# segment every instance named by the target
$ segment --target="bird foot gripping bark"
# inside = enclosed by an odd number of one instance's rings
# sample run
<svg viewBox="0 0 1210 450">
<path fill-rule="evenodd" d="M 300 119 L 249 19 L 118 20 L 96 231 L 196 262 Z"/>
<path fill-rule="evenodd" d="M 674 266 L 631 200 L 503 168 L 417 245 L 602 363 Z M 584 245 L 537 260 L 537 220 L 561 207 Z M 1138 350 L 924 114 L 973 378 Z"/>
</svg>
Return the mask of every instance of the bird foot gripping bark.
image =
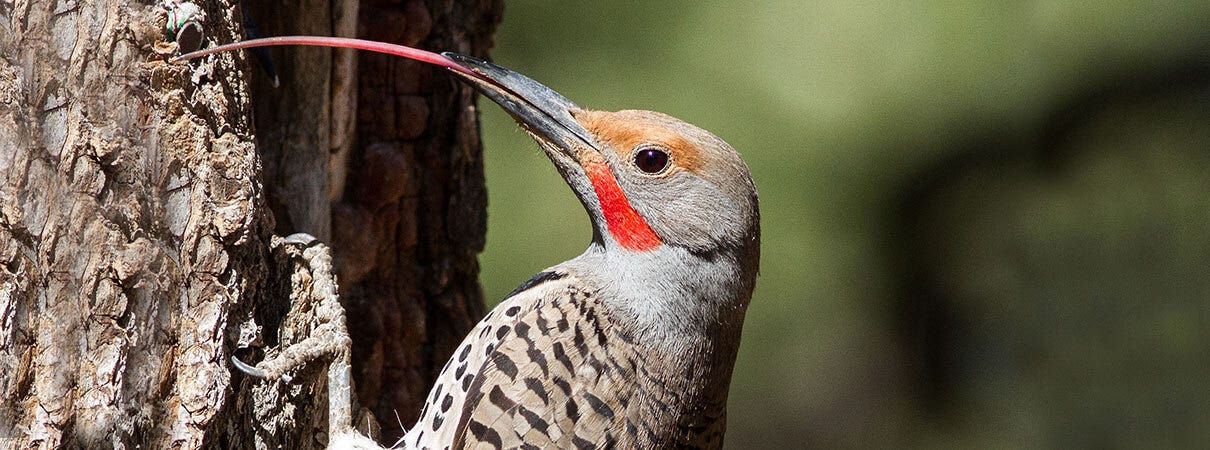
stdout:
<svg viewBox="0 0 1210 450">
<path fill-rule="evenodd" d="M 232 355 L 232 363 L 238 370 L 252 377 L 268 380 L 279 380 L 285 384 L 294 380 L 289 373 L 315 360 L 330 358 L 327 373 L 328 399 L 328 436 L 329 448 L 381 449 L 373 440 L 358 433 L 353 427 L 350 352 L 351 341 L 347 331 L 345 312 L 340 302 L 329 249 L 312 236 L 304 233 L 298 233 L 284 238 L 274 237 L 272 246 L 279 251 L 288 246 L 302 246 L 301 256 L 294 250 L 287 254 L 299 256 L 304 266 L 291 275 L 293 284 L 310 284 L 304 291 L 310 298 L 293 298 L 293 302 L 312 302 L 317 324 L 306 338 L 281 350 L 277 354 L 251 366 Z"/>
<path fill-rule="evenodd" d="M 255 366 L 243 362 L 233 355 L 232 362 L 237 369 L 250 376 L 262 379 L 279 379 L 287 384 L 294 379 L 287 373 L 310 361 L 329 355 L 333 355 L 333 367 L 343 360 L 347 363 L 349 342 L 347 333 L 343 326 L 343 309 L 339 304 L 335 280 L 331 275 L 330 258 L 326 246 L 319 244 L 317 238 L 305 233 L 297 233 L 283 238 L 275 239 L 274 246 L 297 245 L 306 248 L 301 256 L 308 264 L 313 280 L 312 294 L 316 296 L 320 306 L 317 311 L 321 325 L 314 330 L 311 336 L 301 342 L 289 346 L 276 356 L 262 361 Z M 334 301 L 336 308 L 329 306 Z"/>
</svg>

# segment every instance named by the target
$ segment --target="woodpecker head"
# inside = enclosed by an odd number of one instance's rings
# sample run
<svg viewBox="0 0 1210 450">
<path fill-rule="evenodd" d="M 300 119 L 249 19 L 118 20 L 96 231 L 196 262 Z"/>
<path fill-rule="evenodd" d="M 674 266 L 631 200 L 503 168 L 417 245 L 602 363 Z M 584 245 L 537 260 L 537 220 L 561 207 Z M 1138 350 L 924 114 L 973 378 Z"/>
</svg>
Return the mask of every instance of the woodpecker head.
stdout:
<svg viewBox="0 0 1210 450">
<path fill-rule="evenodd" d="M 713 257 L 722 252 L 747 260 L 754 272 L 759 250 L 759 215 L 756 190 L 744 161 L 732 147 L 707 131 L 667 115 L 650 111 L 628 110 L 614 112 L 585 110 L 556 92 L 528 78 L 497 65 L 448 52 L 444 55 L 476 74 L 456 72 L 508 112 L 534 137 L 581 201 L 593 221 L 594 240 L 608 251 L 649 252 L 668 246 L 681 248 L 696 256 Z"/>
<path fill-rule="evenodd" d="M 759 253 L 759 214 L 756 191 L 748 170 L 738 153 L 722 140 L 697 127 L 661 113 L 633 110 L 613 112 L 585 110 L 551 89 L 527 77 L 485 61 L 452 53 L 438 54 L 405 46 L 350 38 L 304 36 L 285 36 L 236 42 L 179 56 L 172 61 L 181 61 L 230 50 L 283 45 L 300 45 L 350 48 L 396 55 L 440 66 L 463 78 L 512 115 L 538 142 L 586 208 L 593 222 L 594 240 L 608 251 L 650 252 L 670 245 L 700 256 L 713 257 L 723 253 L 739 256 L 754 275 Z"/>
</svg>

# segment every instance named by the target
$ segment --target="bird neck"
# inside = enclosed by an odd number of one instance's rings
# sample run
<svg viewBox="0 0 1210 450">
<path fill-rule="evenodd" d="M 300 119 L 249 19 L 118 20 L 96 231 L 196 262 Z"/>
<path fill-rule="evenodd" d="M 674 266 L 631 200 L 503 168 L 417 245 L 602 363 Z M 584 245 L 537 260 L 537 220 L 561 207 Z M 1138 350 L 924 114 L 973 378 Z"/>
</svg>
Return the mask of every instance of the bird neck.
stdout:
<svg viewBox="0 0 1210 450">
<path fill-rule="evenodd" d="M 724 250 L 706 255 L 696 254 L 676 245 L 663 245 L 647 252 L 632 252 L 612 246 L 593 244 L 584 254 L 564 264 L 599 289 L 603 303 L 617 324 L 644 346 L 653 356 L 672 355 L 670 370 L 701 373 L 709 382 L 720 381 L 724 396 L 738 347 L 743 321 L 755 281 L 755 270 L 738 250 Z"/>
<path fill-rule="evenodd" d="M 666 444 L 692 447 L 711 446 L 703 443 L 721 437 L 726 421 L 726 405 L 732 372 L 738 350 L 743 320 L 755 281 L 756 269 L 755 252 L 739 249 L 726 250 L 706 255 L 696 254 L 676 245 L 663 245 L 647 252 L 634 252 L 596 243 L 582 255 L 562 265 L 598 292 L 596 297 L 607 313 L 611 326 L 629 337 L 643 363 L 643 372 L 653 379 L 664 380 L 659 387 L 649 387 L 652 403 L 662 405 L 669 414 L 661 416 L 665 426 L 676 430 Z"/>
</svg>

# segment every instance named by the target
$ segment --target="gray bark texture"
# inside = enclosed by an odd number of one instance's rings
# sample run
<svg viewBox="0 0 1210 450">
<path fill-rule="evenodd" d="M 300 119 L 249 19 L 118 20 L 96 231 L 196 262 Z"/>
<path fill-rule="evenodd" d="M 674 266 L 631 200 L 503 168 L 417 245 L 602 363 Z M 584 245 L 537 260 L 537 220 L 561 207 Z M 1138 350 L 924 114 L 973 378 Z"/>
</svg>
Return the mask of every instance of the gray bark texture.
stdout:
<svg viewBox="0 0 1210 450">
<path fill-rule="evenodd" d="M 416 419 L 428 386 L 458 341 L 484 312 L 475 256 L 483 247 L 485 198 L 478 125 L 471 91 L 440 71 L 400 59 L 322 49 L 278 48 L 271 50 L 282 83 L 275 89 L 250 55 L 230 52 L 185 63 L 168 63 L 178 48 L 164 28 L 179 3 L 118 0 L 0 0 L 0 448 L 316 448 L 349 424 L 388 444 Z M 205 47 L 243 39 L 244 13 L 256 20 L 263 35 L 306 34 L 355 36 L 485 57 L 501 12 L 500 2 L 307 0 L 302 2 L 199 2 Z M 232 355 L 270 375 L 264 380 L 233 370 Z M 315 235 L 322 244 L 277 238 L 299 232 Z"/>
</svg>

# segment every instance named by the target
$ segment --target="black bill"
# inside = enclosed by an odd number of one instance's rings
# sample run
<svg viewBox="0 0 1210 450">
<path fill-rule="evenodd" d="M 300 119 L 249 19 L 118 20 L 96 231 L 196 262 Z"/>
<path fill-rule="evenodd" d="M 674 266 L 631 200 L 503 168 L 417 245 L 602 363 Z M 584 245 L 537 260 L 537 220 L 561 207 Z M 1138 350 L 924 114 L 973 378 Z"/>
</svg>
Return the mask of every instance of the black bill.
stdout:
<svg viewBox="0 0 1210 450">
<path fill-rule="evenodd" d="M 466 56 L 447 52 L 442 55 L 482 76 L 478 79 L 459 72 L 454 72 L 468 81 L 481 93 L 499 105 L 530 131 L 557 145 L 570 154 L 574 154 L 573 148 L 586 145 L 590 148 L 597 148 L 589 134 L 573 117 L 581 108 L 557 92 L 527 77 L 489 62 Z"/>
</svg>

